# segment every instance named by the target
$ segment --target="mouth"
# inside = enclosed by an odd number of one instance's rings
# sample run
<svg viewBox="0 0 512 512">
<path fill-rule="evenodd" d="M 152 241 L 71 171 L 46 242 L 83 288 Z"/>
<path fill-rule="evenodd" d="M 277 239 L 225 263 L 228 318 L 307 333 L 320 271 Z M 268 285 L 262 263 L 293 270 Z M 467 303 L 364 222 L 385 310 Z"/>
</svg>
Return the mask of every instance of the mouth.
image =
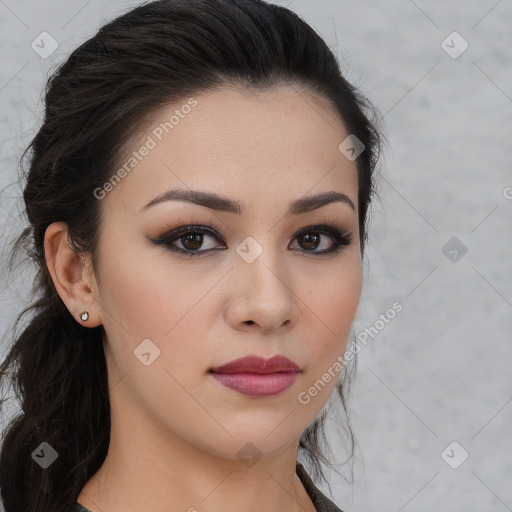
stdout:
<svg viewBox="0 0 512 512">
<path fill-rule="evenodd" d="M 295 372 L 255 373 L 222 373 L 210 372 L 211 377 L 224 386 L 245 395 L 255 397 L 262 397 L 273 396 L 283 392 L 292 386 L 301 373 L 301 371 Z"/>
<path fill-rule="evenodd" d="M 277 355 L 268 359 L 255 355 L 250 355 L 236 359 L 217 367 L 211 368 L 210 371 L 217 373 L 250 373 L 267 374 L 281 372 L 299 372 L 300 368 L 296 362 L 282 355 Z"/>
<path fill-rule="evenodd" d="M 298 364 L 285 356 L 277 355 L 267 360 L 259 356 L 250 355 L 210 369 L 207 373 L 215 380 L 226 387 L 248 396 L 259 397 L 274 396 L 290 388 L 302 372 Z"/>
</svg>

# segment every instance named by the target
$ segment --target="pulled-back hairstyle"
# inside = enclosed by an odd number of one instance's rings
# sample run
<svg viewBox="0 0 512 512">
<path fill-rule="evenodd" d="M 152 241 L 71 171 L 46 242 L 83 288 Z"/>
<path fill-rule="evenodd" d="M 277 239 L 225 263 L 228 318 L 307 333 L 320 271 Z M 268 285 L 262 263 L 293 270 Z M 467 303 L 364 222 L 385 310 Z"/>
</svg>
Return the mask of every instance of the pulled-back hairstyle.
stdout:
<svg viewBox="0 0 512 512">
<path fill-rule="evenodd" d="M 287 83 L 298 91 L 313 93 L 338 113 L 347 130 L 362 142 L 366 148 L 357 159 L 359 227 L 362 254 L 367 238 L 367 213 L 375 188 L 374 170 L 379 157 L 382 140 L 371 103 L 342 76 L 336 57 L 323 40 L 308 24 L 288 9 L 257 0 L 161 0 L 141 5 L 103 26 L 96 34 L 76 49 L 47 81 L 43 124 L 23 154 L 21 164 L 29 160 L 23 195 L 29 224 L 14 243 L 11 264 L 16 254 L 27 254 L 36 265 L 35 302 L 17 316 L 12 345 L 0 367 L 0 383 L 9 380 L 21 405 L 21 412 L 11 419 L 4 433 L 0 461 L 0 487 L 5 512 L 63 512 L 73 505 L 85 484 L 101 466 L 108 452 L 110 431 L 110 403 L 103 341 L 104 327 L 85 328 L 76 321 L 59 296 L 47 268 L 43 243 L 46 229 L 53 222 L 62 221 L 68 224 L 70 242 L 75 251 L 91 253 L 94 268 L 99 235 L 100 204 L 93 191 L 104 184 L 117 168 L 123 148 L 160 109 L 191 95 L 227 85 L 246 90 L 260 90 Z M 324 476 L 319 462 L 329 463 L 319 443 L 325 420 L 325 410 L 301 435 L 299 449 L 313 467 L 315 479 Z M 58 453 L 58 458 L 44 470 L 31 455 L 45 441 Z M 349 369 L 345 365 L 336 387 L 345 413 Z M 348 421 L 348 430 L 352 457 L 355 441 Z M 15 333 L 24 314 L 29 317 L 20 333 Z"/>
</svg>

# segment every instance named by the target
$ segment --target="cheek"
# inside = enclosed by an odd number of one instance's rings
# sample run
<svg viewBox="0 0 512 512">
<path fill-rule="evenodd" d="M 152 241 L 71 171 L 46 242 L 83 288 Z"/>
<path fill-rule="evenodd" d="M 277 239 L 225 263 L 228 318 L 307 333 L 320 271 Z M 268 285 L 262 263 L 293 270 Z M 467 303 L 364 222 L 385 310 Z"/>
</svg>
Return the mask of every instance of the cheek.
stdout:
<svg viewBox="0 0 512 512">
<path fill-rule="evenodd" d="M 147 389 L 147 393 L 151 394 L 151 389 L 159 389 L 165 381 L 169 387 L 167 391 L 173 396 L 181 390 L 163 369 L 167 369 L 181 382 L 188 382 L 193 386 L 196 380 L 200 381 L 212 359 L 198 357 L 209 343 L 208 330 L 208 319 L 219 304 L 211 302 L 216 286 L 222 282 L 219 278 L 219 272 L 212 269 L 198 272 L 196 265 L 181 265 L 172 260 L 171 256 L 159 251 L 125 251 L 126 257 L 119 259 L 107 255 L 116 253 L 105 247 L 106 256 L 102 263 L 103 292 L 100 298 L 103 311 L 103 323 L 111 350 L 110 355 L 120 377 L 133 369 L 137 375 L 141 372 L 146 375 L 136 386 Z M 153 363 L 146 368 L 135 356 L 147 352 L 158 354 Z"/>
<path fill-rule="evenodd" d="M 361 295 L 362 272 L 360 263 L 355 258 L 352 264 L 341 264 L 338 270 L 332 270 L 309 295 L 307 303 L 309 323 L 302 320 L 303 325 L 309 325 L 311 329 L 307 338 L 309 344 L 308 348 L 311 364 L 310 371 L 317 377 L 333 364 L 339 356 L 343 356 L 346 348 L 351 327 L 356 315 Z"/>
<path fill-rule="evenodd" d="M 360 261 L 352 257 L 352 261 L 343 261 L 326 273 L 326 277 L 322 280 L 321 284 L 315 287 L 310 302 L 311 307 L 325 327 L 324 332 L 326 336 L 333 338 L 336 334 L 348 332 L 356 314 L 361 295 L 362 273 Z"/>
<path fill-rule="evenodd" d="M 188 270 L 174 263 L 171 258 L 157 251 L 153 254 L 146 250 L 137 251 L 127 248 L 124 252 L 120 248 L 122 244 L 118 244 L 115 252 L 112 247 L 104 246 L 102 264 L 102 288 L 100 301 L 104 309 L 104 322 L 106 331 L 130 333 L 133 340 L 156 337 L 163 339 L 178 321 L 199 303 L 205 289 L 209 289 L 216 280 L 206 275 L 198 275 L 197 271 Z M 118 253 L 123 254 L 122 258 L 116 257 Z"/>
<path fill-rule="evenodd" d="M 306 363 L 301 384 L 296 390 L 297 404 L 298 410 L 314 418 L 324 406 L 335 387 L 343 370 L 343 359 L 352 323 L 356 315 L 361 293 L 362 273 L 360 261 L 355 258 L 352 260 L 345 260 L 338 266 L 331 268 L 328 273 L 328 277 L 318 281 L 318 285 L 311 291 L 307 302 L 310 309 L 307 318 L 302 320 L 302 324 L 307 331 L 305 338 L 307 342 L 303 356 Z"/>
<path fill-rule="evenodd" d="M 114 255 L 123 251 L 115 251 L 105 245 L 102 263 L 102 292 L 100 297 L 103 313 L 103 321 L 109 344 L 108 359 L 113 381 L 117 382 L 127 375 L 124 385 L 131 397 L 123 396 L 122 400 L 136 400 L 162 421 L 170 421 L 166 411 L 190 408 L 190 414 L 198 415 L 199 411 L 193 400 L 188 400 L 180 383 L 187 383 L 187 388 L 192 392 L 197 381 L 204 379 L 201 360 L 198 356 L 198 343 L 207 337 L 199 327 L 205 292 L 218 282 L 218 276 L 205 273 L 199 276 L 197 270 L 186 270 L 160 254 L 155 257 L 147 252 L 125 251 L 126 256 L 118 259 Z M 143 354 L 149 354 L 145 366 Z"/>
</svg>

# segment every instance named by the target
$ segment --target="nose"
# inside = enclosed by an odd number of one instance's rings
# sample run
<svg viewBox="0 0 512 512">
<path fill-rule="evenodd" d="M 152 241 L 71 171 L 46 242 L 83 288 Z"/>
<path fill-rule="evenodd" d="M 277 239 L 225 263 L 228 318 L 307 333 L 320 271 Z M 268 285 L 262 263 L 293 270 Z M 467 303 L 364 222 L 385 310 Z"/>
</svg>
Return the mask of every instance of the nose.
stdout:
<svg viewBox="0 0 512 512">
<path fill-rule="evenodd" d="M 237 254 L 235 255 L 231 275 L 232 282 L 230 290 L 230 296 L 227 311 L 227 320 L 231 327 L 238 330 L 258 329 L 263 333 L 270 333 L 284 328 L 288 329 L 295 324 L 298 311 L 290 272 L 286 272 L 286 264 L 281 257 L 281 262 L 270 249 L 265 249 L 254 261 L 249 262 Z"/>
</svg>

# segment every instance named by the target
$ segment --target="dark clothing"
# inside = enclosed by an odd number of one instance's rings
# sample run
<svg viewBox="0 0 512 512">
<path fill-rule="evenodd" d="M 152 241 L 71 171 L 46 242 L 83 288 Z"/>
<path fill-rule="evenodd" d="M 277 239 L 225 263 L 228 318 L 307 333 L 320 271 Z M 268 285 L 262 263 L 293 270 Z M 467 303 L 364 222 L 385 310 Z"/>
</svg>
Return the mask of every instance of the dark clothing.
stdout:
<svg viewBox="0 0 512 512">
<path fill-rule="evenodd" d="M 317 512 L 344 512 L 338 507 L 326 496 L 317 488 L 301 463 L 297 460 L 296 468 L 296 472 L 304 486 Z"/>
<path fill-rule="evenodd" d="M 305 470 L 304 466 L 297 460 L 296 467 L 296 472 L 311 500 L 314 505 L 317 512 L 344 512 L 339 508 L 317 488 Z M 94 512 L 76 502 L 68 512 Z"/>
</svg>

